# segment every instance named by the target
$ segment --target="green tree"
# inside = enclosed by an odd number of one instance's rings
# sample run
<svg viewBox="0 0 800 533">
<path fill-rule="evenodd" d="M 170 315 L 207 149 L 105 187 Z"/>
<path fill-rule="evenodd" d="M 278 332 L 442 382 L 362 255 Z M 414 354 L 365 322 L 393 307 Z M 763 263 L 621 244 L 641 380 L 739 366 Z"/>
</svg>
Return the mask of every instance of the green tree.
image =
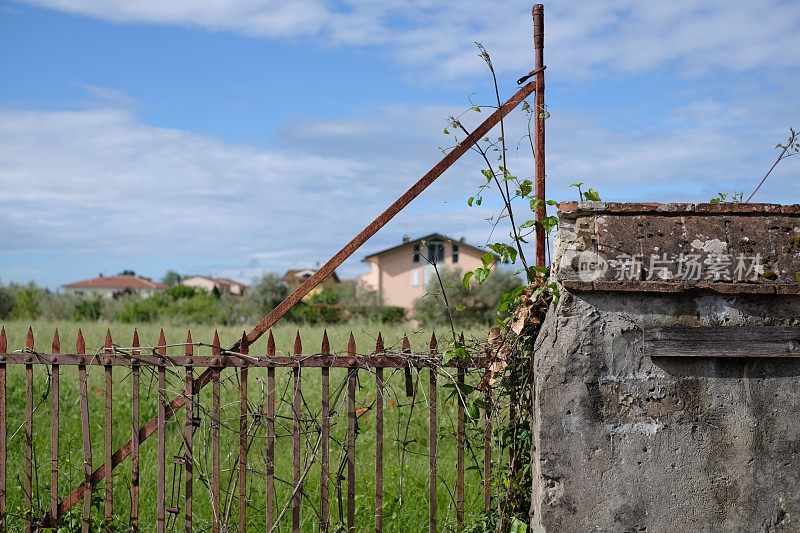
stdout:
<svg viewBox="0 0 800 533">
<path fill-rule="evenodd" d="M 9 288 L 0 286 L 0 319 L 4 319 L 9 318 L 11 314 L 14 307 L 15 302 L 15 298 L 13 292 Z"/>
<path fill-rule="evenodd" d="M 11 312 L 11 317 L 17 319 L 33 320 L 40 316 L 40 312 L 38 298 L 38 293 L 41 291 L 32 283 L 24 287 L 19 288 L 16 292 L 14 306 Z"/>
<path fill-rule="evenodd" d="M 82 299 L 76 303 L 73 313 L 73 320 L 85 320 L 96 321 L 100 319 L 103 311 L 103 302 L 100 296 L 96 296 L 90 299 Z"/>
<path fill-rule="evenodd" d="M 496 311 L 502 294 L 521 286 L 523 281 L 512 272 L 498 268 L 480 284 L 473 283 L 468 290 L 464 285 L 461 269 L 444 267 L 439 269 L 442 285 L 445 289 L 454 323 L 463 326 L 473 324 L 491 324 L 501 317 Z M 413 302 L 414 318 L 426 324 L 439 324 L 447 322 L 448 311 L 441 294 L 442 290 L 438 280 L 434 277 L 427 282 L 427 294 Z"/>
<path fill-rule="evenodd" d="M 170 269 L 164 275 L 161 282 L 170 287 L 177 285 L 181 282 L 184 276 L 174 270 Z"/>
<path fill-rule="evenodd" d="M 285 299 L 288 294 L 288 287 L 277 274 L 271 273 L 266 273 L 261 278 L 248 288 L 245 298 L 245 304 L 249 306 L 255 314 L 260 317 L 265 315 L 274 309 L 279 303 Z"/>
</svg>

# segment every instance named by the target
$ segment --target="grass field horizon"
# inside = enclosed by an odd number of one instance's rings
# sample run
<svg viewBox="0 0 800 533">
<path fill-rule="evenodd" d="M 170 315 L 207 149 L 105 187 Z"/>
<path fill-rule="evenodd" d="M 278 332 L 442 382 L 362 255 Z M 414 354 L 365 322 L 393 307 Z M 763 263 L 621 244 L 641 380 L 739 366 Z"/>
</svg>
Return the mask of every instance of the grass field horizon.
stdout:
<svg viewBox="0 0 800 533">
<path fill-rule="evenodd" d="M 419 531 L 427 528 L 428 428 L 428 370 L 414 374 L 416 393 L 413 400 L 405 397 L 403 371 L 386 369 L 384 461 L 384 531 Z M 364 370 L 360 371 L 355 404 L 359 411 L 356 453 L 356 530 L 374 529 L 375 426 L 373 412 L 375 397 L 374 376 Z M 89 354 L 101 350 L 107 329 L 111 330 L 115 346 L 130 347 L 134 325 L 117 323 L 55 322 L 54 321 L 5 321 L 9 351 L 22 349 L 29 325 L 34 329 L 37 351 L 49 352 L 53 333 L 58 327 L 63 354 L 73 352 L 78 328 L 82 329 Z M 304 404 L 302 457 L 306 472 L 302 503 L 302 531 L 318 531 L 320 468 L 318 454 L 321 401 L 320 370 L 308 368 L 301 371 Z M 59 497 L 63 498 L 82 478 L 82 457 L 77 370 L 73 366 L 61 370 L 60 404 Z M 24 366 L 9 365 L 7 382 L 8 424 L 8 492 L 11 529 L 22 522 L 22 485 L 24 458 Z M 239 419 L 238 374 L 232 368 L 222 372 L 222 406 L 221 417 L 223 512 L 230 524 L 235 524 L 238 506 L 235 486 Z M 330 496 L 332 531 L 340 524 L 345 507 L 346 484 L 343 475 L 346 416 L 345 369 L 330 370 L 331 411 Z M 440 530 L 454 530 L 455 432 L 456 401 L 439 388 L 439 485 L 437 503 Z M 50 484 L 50 401 L 45 399 L 49 380 L 44 365 L 34 365 L 34 447 L 37 465 L 34 483 L 34 506 L 40 517 L 48 508 Z M 332 352 L 344 352 L 351 330 L 360 354 L 372 353 L 379 330 L 388 349 L 398 349 L 406 334 L 415 352 L 427 351 L 432 329 L 355 322 L 327 327 Z M 277 369 L 276 374 L 276 513 L 280 513 L 289 500 L 291 475 L 291 369 Z M 209 529 L 211 513 L 208 483 L 210 472 L 210 418 L 211 387 L 204 387 L 199 396 L 202 423 L 195 434 L 194 530 L 201 531 Z M 265 431 L 262 417 L 251 415 L 249 432 L 252 442 L 248 457 L 248 528 L 263 529 L 265 517 Z M 182 467 L 172 465 L 172 457 L 182 453 L 183 410 L 167 422 L 167 505 L 181 508 L 173 527 L 183 528 L 183 491 L 178 479 Z M 467 521 L 481 513 L 481 475 L 477 466 L 482 455 L 482 427 L 469 421 L 465 505 Z M 140 525 L 144 531 L 155 527 L 156 445 L 154 436 L 141 446 Z M 130 369 L 114 368 L 114 413 L 112 438 L 115 450 L 131 437 Z M 102 463 L 103 407 L 103 367 L 94 366 L 89 369 L 90 422 L 94 469 Z M 319 353 L 324 327 L 286 323 L 272 328 L 278 354 L 290 354 L 297 331 L 301 333 L 304 353 Z M 114 469 L 115 530 L 126 531 L 130 504 L 130 458 Z M 141 371 L 141 423 L 156 415 L 157 401 L 154 371 Z M 164 328 L 168 345 L 182 343 L 189 328 L 195 342 L 211 343 L 215 327 L 171 325 Z M 262 411 L 266 396 L 266 369 L 249 370 L 249 408 L 254 415 Z M 138 328 L 142 346 L 155 346 L 161 326 L 146 323 Z M 185 372 L 179 368 L 168 371 L 168 397 L 180 394 Z M 217 327 L 223 348 L 233 344 L 247 327 Z M 102 522 L 102 483 L 94 491 L 93 521 Z M 249 349 L 252 355 L 266 354 L 266 334 Z M 482 339 L 486 337 L 481 328 L 465 331 L 467 338 Z M 282 513 L 280 531 L 288 529 L 291 512 Z M 449 332 L 443 328 L 435 332 L 445 343 Z M 181 346 L 172 346 L 167 353 L 182 353 Z M 80 516 L 80 504 L 75 507 L 72 516 Z M 194 353 L 207 353 L 209 348 L 201 347 Z"/>
</svg>

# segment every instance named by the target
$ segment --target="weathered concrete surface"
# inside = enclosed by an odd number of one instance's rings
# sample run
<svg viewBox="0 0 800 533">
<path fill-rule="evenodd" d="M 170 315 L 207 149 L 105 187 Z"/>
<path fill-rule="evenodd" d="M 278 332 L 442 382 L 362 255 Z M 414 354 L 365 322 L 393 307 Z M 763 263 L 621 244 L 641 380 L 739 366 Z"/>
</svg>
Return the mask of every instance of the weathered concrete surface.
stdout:
<svg viewBox="0 0 800 533">
<path fill-rule="evenodd" d="M 725 294 L 690 291 L 663 293 L 564 290 L 558 306 L 549 313 L 537 341 L 535 355 L 535 449 L 532 455 L 535 485 L 532 504 L 533 531 L 751 532 L 800 532 L 800 358 L 730 359 L 701 357 L 652 359 L 643 353 L 643 336 L 651 327 L 706 325 L 725 327 L 779 325 L 800 326 L 800 295 Z"/>
<path fill-rule="evenodd" d="M 675 292 L 687 289 L 708 290 L 723 293 L 800 294 L 800 205 L 748 204 L 627 204 L 596 202 L 560 204 L 559 236 L 561 260 L 556 262 L 556 274 L 563 285 L 572 290 L 597 290 Z M 581 261 L 588 253 L 596 254 L 603 267 L 588 278 L 581 270 Z"/>
</svg>

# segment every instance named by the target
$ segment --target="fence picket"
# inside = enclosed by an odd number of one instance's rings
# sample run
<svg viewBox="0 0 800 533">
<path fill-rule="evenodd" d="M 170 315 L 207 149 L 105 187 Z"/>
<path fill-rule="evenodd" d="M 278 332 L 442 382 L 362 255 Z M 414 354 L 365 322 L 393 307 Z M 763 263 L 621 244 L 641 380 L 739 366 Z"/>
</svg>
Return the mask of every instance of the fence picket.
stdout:
<svg viewBox="0 0 800 533">
<path fill-rule="evenodd" d="M 157 417 L 157 492 L 156 529 L 158 533 L 164 533 L 166 528 L 166 414 L 166 341 L 163 329 L 161 328 L 155 352 L 160 359 L 157 371 L 158 404 Z"/>
<path fill-rule="evenodd" d="M 381 533 L 383 524 L 383 460 L 384 422 L 383 418 L 384 402 L 384 376 L 382 367 L 375 368 L 376 390 L 376 432 L 375 455 L 375 529 L 377 533 Z M 381 333 L 379 333 L 376 342 L 375 355 L 384 355 L 384 342 Z"/>
<path fill-rule="evenodd" d="M 51 433 L 51 462 L 50 491 L 50 512 L 49 523 L 54 527 L 58 518 L 58 510 L 59 458 L 59 420 L 60 382 L 60 367 L 56 364 L 51 364 L 51 389 L 50 393 L 51 411 L 51 419 L 50 423 Z M 51 351 L 53 355 L 53 362 L 55 363 L 56 357 L 60 352 L 60 336 L 56 328 L 51 345 Z"/>
<path fill-rule="evenodd" d="M 268 532 L 273 529 L 275 516 L 274 467 L 275 437 L 275 367 L 269 367 L 267 381 L 267 408 L 266 461 L 266 524 Z M 267 357 L 274 357 L 276 353 L 274 337 L 272 331 L 270 330 L 267 343 Z"/>
<path fill-rule="evenodd" d="M 194 461 L 193 446 L 194 424 L 194 396 L 193 385 L 194 381 L 193 374 L 192 359 L 194 354 L 193 349 L 193 343 L 191 331 L 188 331 L 185 343 L 184 353 L 187 358 L 187 365 L 185 368 L 185 394 L 187 402 L 184 423 L 184 442 L 186 450 L 184 463 L 186 472 L 185 489 L 185 502 L 184 525 L 185 533 L 192 533 L 193 511 L 193 479 Z"/>
<path fill-rule="evenodd" d="M 130 521 L 131 529 L 134 533 L 138 531 L 139 499 L 140 457 L 139 451 L 140 435 L 140 366 L 137 359 L 141 354 L 138 330 L 134 329 L 131 354 L 132 358 L 132 402 L 131 409 L 132 413 L 131 462 L 131 498 Z"/>
<path fill-rule="evenodd" d="M 82 533 L 89 533 L 90 527 L 92 467 L 92 455 L 89 418 L 88 389 L 88 378 L 87 367 L 83 358 L 84 364 L 78 365 L 80 406 L 81 416 L 81 424 L 84 464 L 84 485 L 86 489 L 83 493 L 84 504 L 82 514 Z M 76 344 L 76 352 L 80 355 L 85 355 L 85 341 L 81 329 L 79 329 Z"/>
<path fill-rule="evenodd" d="M 322 424 L 321 429 L 321 461 L 320 511 L 321 520 L 320 529 L 322 533 L 326 533 L 329 529 L 330 518 L 329 503 L 329 458 L 330 452 L 329 448 L 330 432 L 330 400 L 329 377 L 330 369 L 326 367 L 321 368 L 322 405 L 321 420 Z M 327 330 L 324 330 L 321 346 L 321 354 L 326 355 L 330 355 L 330 347 Z"/>
<path fill-rule="evenodd" d="M 300 366 L 298 365 L 292 368 L 293 376 L 293 399 L 292 403 L 293 423 L 293 479 L 292 477 L 293 488 L 291 501 L 292 513 L 292 533 L 300 533 L 300 520 L 301 512 L 300 508 L 301 500 L 301 465 L 300 442 L 300 415 L 302 395 L 301 391 L 302 377 Z M 298 331 L 295 338 L 293 354 L 298 355 L 302 354 L 302 342 Z"/>
<path fill-rule="evenodd" d="M 104 521 L 107 532 L 111 530 L 113 517 L 113 469 L 111 468 L 113 451 L 112 438 L 112 398 L 113 376 L 113 368 L 109 363 L 104 366 L 105 387 L 104 424 L 104 463 L 109 466 L 105 469 L 104 494 Z M 104 353 L 107 358 L 113 353 L 113 344 L 110 329 L 107 332 L 104 345 Z"/>
<path fill-rule="evenodd" d="M 26 356 L 25 375 L 26 398 L 25 419 L 25 466 L 23 482 L 24 509 L 25 523 L 25 531 L 30 533 L 33 529 L 33 506 L 32 502 L 33 490 L 33 381 L 33 373 L 32 354 L 34 351 L 34 335 L 31 327 L 29 326 L 25 344 L 25 351 L 29 354 Z"/>
<path fill-rule="evenodd" d="M 346 453 L 347 469 L 347 532 L 355 532 L 355 449 L 356 427 L 355 399 L 357 372 L 357 367 L 348 369 L 347 383 L 348 397 L 348 410 L 347 449 Z M 347 352 L 351 358 L 356 356 L 356 345 L 354 337 L 351 331 L 348 341 Z"/>
<path fill-rule="evenodd" d="M 221 523 L 220 476 L 221 475 L 220 464 L 220 368 L 220 342 L 218 333 L 215 329 L 214 337 L 212 343 L 212 356 L 217 358 L 217 366 L 213 367 L 212 372 L 212 403 L 211 426 L 212 454 L 212 473 L 211 492 L 212 514 L 212 533 L 220 533 Z"/>
<path fill-rule="evenodd" d="M 240 383 L 239 392 L 240 398 L 239 439 L 239 476 L 238 480 L 239 490 L 239 512 L 238 529 L 240 533 L 245 533 L 247 528 L 246 512 L 247 510 L 247 462 L 248 440 L 248 369 L 245 367 L 240 370 Z M 247 338 L 246 332 L 243 332 L 241 341 L 239 347 L 239 352 L 244 355 L 249 354 L 249 344 Z"/>
<path fill-rule="evenodd" d="M 437 461 L 438 429 L 437 396 L 438 389 L 437 382 L 437 373 L 435 367 L 429 369 L 430 374 L 429 389 L 429 477 L 428 481 L 429 487 L 429 533 L 436 533 L 437 515 Z M 430 342 L 430 354 L 434 356 L 437 352 L 437 341 L 434 333 Z"/>
</svg>

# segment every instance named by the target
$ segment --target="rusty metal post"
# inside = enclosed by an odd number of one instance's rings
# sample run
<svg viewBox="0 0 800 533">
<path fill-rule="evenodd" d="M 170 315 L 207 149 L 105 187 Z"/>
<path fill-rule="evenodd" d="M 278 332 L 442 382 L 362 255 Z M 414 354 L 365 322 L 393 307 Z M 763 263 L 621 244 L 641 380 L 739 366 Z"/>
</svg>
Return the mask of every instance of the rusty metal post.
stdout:
<svg viewBox="0 0 800 533">
<path fill-rule="evenodd" d="M 535 4 L 532 11 L 534 31 L 533 35 L 535 54 L 536 87 L 535 102 L 535 131 L 536 129 L 534 155 L 535 161 L 536 195 L 539 200 L 535 215 L 536 222 L 536 264 L 543 267 L 546 262 L 546 233 L 542 222 L 546 215 L 546 196 L 545 183 L 546 179 L 545 164 L 545 123 L 546 119 L 544 65 L 543 53 L 544 47 L 544 6 L 540 4 Z"/>
</svg>

